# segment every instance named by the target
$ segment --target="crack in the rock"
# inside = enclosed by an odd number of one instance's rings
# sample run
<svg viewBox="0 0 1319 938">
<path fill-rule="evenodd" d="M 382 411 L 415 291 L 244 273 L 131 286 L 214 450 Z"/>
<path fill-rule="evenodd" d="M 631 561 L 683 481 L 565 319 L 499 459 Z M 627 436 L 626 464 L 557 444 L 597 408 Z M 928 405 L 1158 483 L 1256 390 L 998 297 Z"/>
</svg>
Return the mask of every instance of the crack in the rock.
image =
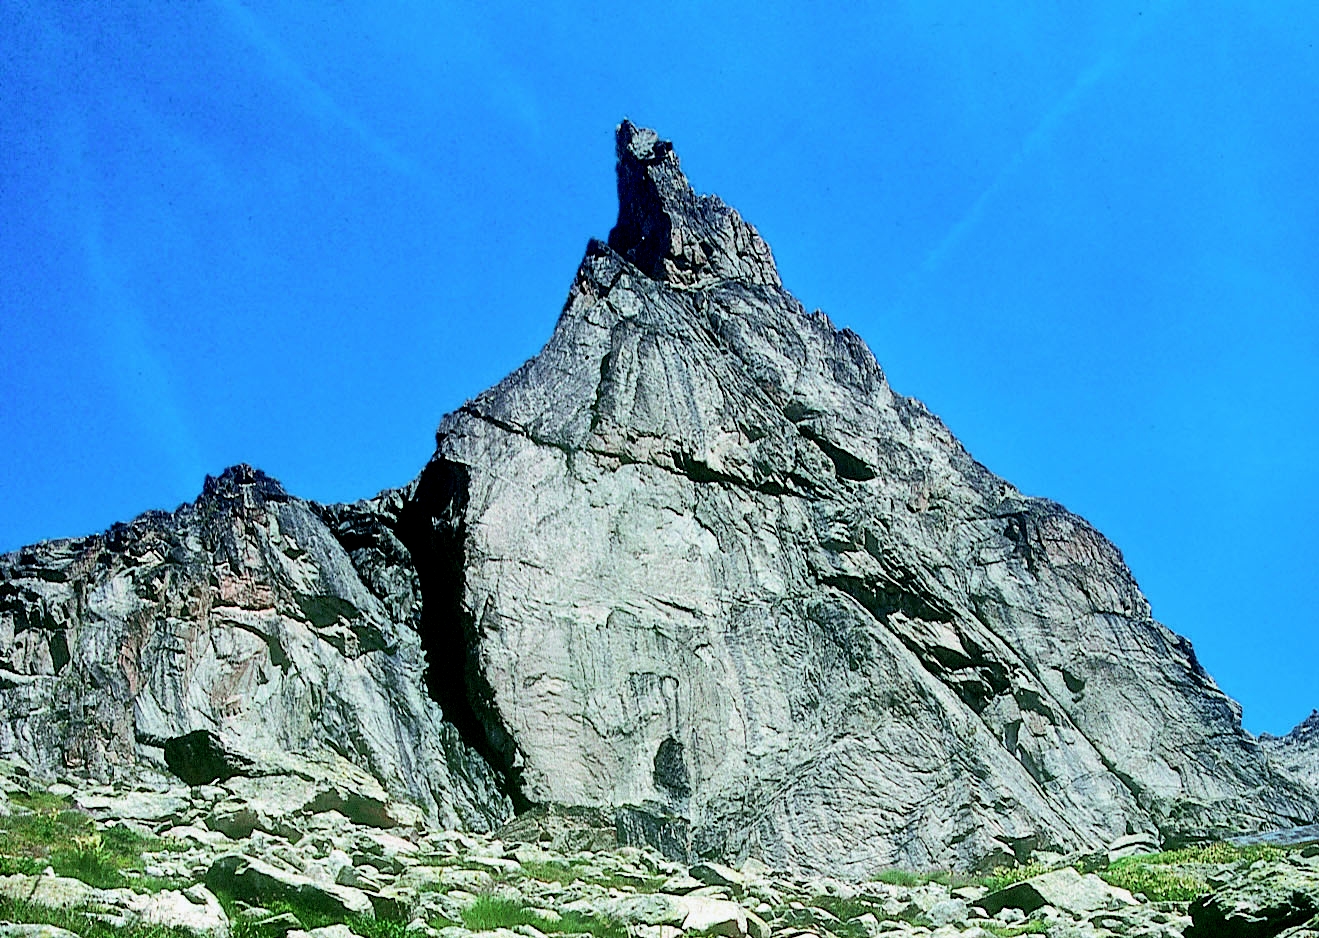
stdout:
<svg viewBox="0 0 1319 938">
<path fill-rule="evenodd" d="M 464 742 L 486 761 L 519 814 L 533 805 L 524 793 L 516 741 L 503 722 L 493 698 L 494 692 L 480 667 L 478 640 L 473 618 L 464 601 L 466 546 L 465 514 L 471 480 L 465 466 L 436 457 L 423 471 L 414 494 L 400 512 L 395 534 L 410 552 L 422 592 L 422 609 L 417 631 L 427 660 L 426 681 L 428 691 Z"/>
</svg>

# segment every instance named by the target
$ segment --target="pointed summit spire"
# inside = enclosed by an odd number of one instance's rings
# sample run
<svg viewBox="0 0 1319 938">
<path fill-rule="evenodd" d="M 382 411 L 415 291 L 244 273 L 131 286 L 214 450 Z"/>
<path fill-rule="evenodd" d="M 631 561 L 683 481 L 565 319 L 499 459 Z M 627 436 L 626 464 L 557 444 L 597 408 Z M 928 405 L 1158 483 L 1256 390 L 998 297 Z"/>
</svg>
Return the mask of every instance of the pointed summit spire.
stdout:
<svg viewBox="0 0 1319 938">
<path fill-rule="evenodd" d="M 697 195 L 682 172 L 671 142 L 661 139 L 654 130 L 638 127 L 625 118 L 616 130 L 619 215 L 607 243 L 652 278 L 691 288 L 726 279 L 782 287 L 770 249 L 753 227 L 715 195 Z"/>
</svg>

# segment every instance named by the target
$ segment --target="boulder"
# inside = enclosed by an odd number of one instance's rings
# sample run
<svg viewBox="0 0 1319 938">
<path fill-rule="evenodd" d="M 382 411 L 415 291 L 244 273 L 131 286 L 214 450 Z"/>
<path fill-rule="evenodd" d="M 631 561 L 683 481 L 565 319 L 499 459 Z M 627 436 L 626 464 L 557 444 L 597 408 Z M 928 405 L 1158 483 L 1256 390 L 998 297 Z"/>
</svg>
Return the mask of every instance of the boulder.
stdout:
<svg viewBox="0 0 1319 938">
<path fill-rule="evenodd" d="M 608 897 L 578 900 L 564 906 L 565 911 L 615 919 L 629 925 L 654 925 L 681 926 L 691 908 L 675 897 L 659 894 Z"/>
<path fill-rule="evenodd" d="M 164 740 L 163 751 L 165 761 L 170 770 L 188 785 L 199 786 L 229 779 L 237 775 L 248 774 L 256 769 L 255 762 L 224 741 L 215 733 L 207 729 L 200 729 Z"/>
<path fill-rule="evenodd" d="M 769 929 L 762 919 L 731 900 L 706 898 L 689 895 L 677 899 L 678 906 L 684 911 L 682 925 L 683 931 L 734 938 L 769 938 Z"/>
<path fill-rule="evenodd" d="M 229 920 L 223 908 L 214 894 L 201 884 L 195 884 L 182 891 L 165 890 L 158 893 L 142 895 L 129 901 L 128 905 L 137 915 L 142 924 L 181 929 L 193 935 L 209 938 L 225 938 L 229 930 Z"/>
<path fill-rule="evenodd" d="M 184 891 L 170 890 L 145 894 L 126 889 L 99 889 L 76 879 L 52 875 L 26 876 L 0 876 L 0 895 L 37 906 L 69 910 L 95 909 L 107 919 L 125 925 L 161 926 L 178 929 L 200 938 L 226 938 L 229 930 L 228 918 L 215 896 L 203 886 L 196 884 Z"/>
<path fill-rule="evenodd" d="M 949 898 L 935 903 L 925 911 L 925 916 L 933 926 L 939 926 L 951 924 L 959 924 L 967 921 L 969 917 L 969 910 L 965 900 L 958 898 Z"/>
<path fill-rule="evenodd" d="M 1319 857 L 1304 857 L 1293 855 L 1279 860 L 1256 862 L 1244 876 L 1236 876 L 1216 891 L 1192 902 L 1189 911 L 1192 924 L 1186 931 L 1186 938 L 1270 938 L 1290 928 L 1311 927 L 1310 922 L 1319 915 Z"/>
<path fill-rule="evenodd" d="M 705 885 L 727 888 L 734 896 L 739 896 L 744 892 L 745 878 L 742 873 L 722 864 L 711 862 L 703 862 L 690 867 L 689 874 L 692 878 Z"/>
<path fill-rule="evenodd" d="M 243 901 L 256 902 L 282 899 L 299 906 L 332 915 L 374 918 L 374 907 L 368 895 L 360 890 L 330 882 L 318 882 L 304 875 L 280 868 L 257 858 L 234 854 L 227 854 L 216 859 L 206 872 L 206 884 L 213 889 L 224 891 Z"/>
<path fill-rule="evenodd" d="M 1109 844 L 1105 852 L 1109 863 L 1128 856 L 1158 852 L 1161 844 L 1157 834 L 1146 832 L 1140 832 L 1126 835 L 1116 839 Z"/>
<path fill-rule="evenodd" d="M 985 896 L 975 901 L 974 905 L 992 916 L 1003 908 L 1017 909 L 1028 914 L 1047 906 L 1075 914 L 1082 914 L 1137 905 L 1135 898 L 1125 890 L 1111 886 L 1094 874 L 1080 874 L 1070 866 L 1036 876 Z"/>
</svg>

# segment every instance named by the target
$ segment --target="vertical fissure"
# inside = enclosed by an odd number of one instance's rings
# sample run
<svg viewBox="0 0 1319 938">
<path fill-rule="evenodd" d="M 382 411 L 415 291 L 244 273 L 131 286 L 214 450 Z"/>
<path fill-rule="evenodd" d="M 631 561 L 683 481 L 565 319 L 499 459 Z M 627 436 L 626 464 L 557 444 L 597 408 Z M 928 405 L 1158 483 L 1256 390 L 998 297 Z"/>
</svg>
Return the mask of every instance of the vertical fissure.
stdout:
<svg viewBox="0 0 1319 938">
<path fill-rule="evenodd" d="M 464 601 L 465 567 L 467 544 L 466 516 L 470 478 L 467 466 L 437 457 L 428 464 L 418 481 L 417 490 L 399 514 L 397 534 L 410 553 L 419 581 L 423 605 L 418 630 L 427 663 L 425 679 L 429 696 L 439 705 L 446 720 L 454 726 L 462 741 L 486 761 L 519 814 L 533 805 L 524 793 L 515 740 L 502 721 L 493 700 L 493 690 L 480 669 L 478 640 L 473 616 Z"/>
</svg>

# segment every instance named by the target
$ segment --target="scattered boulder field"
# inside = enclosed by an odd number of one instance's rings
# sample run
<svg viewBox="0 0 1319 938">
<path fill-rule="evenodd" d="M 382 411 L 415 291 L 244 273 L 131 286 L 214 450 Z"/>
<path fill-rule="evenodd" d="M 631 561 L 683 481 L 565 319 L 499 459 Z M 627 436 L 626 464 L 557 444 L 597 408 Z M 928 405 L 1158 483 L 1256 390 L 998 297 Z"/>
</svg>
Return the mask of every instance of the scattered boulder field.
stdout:
<svg viewBox="0 0 1319 938">
<path fill-rule="evenodd" d="M 544 809 L 525 812 L 500 830 L 485 835 L 430 827 L 415 806 L 394 802 L 381 789 L 350 790 L 362 781 L 347 763 L 188 786 L 163 777 L 153 785 L 119 786 L 69 778 L 47 787 L 21 765 L 5 763 L 0 774 L 0 935 L 55 938 L 374 938 L 415 935 L 419 938 L 548 938 L 562 935 L 601 938 L 872 938 L 885 935 L 978 938 L 1041 934 L 1065 938 L 1132 936 L 1167 938 L 1298 938 L 1319 936 L 1319 840 L 1290 846 L 1217 844 L 1153 854 L 1139 838 L 1125 838 L 1104 852 L 978 874 L 889 870 L 861 881 L 784 873 L 753 859 L 736 866 L 671 861 L 649 847 L 621 846 L 612 816 L 593 809 Z"/>
</svg>

